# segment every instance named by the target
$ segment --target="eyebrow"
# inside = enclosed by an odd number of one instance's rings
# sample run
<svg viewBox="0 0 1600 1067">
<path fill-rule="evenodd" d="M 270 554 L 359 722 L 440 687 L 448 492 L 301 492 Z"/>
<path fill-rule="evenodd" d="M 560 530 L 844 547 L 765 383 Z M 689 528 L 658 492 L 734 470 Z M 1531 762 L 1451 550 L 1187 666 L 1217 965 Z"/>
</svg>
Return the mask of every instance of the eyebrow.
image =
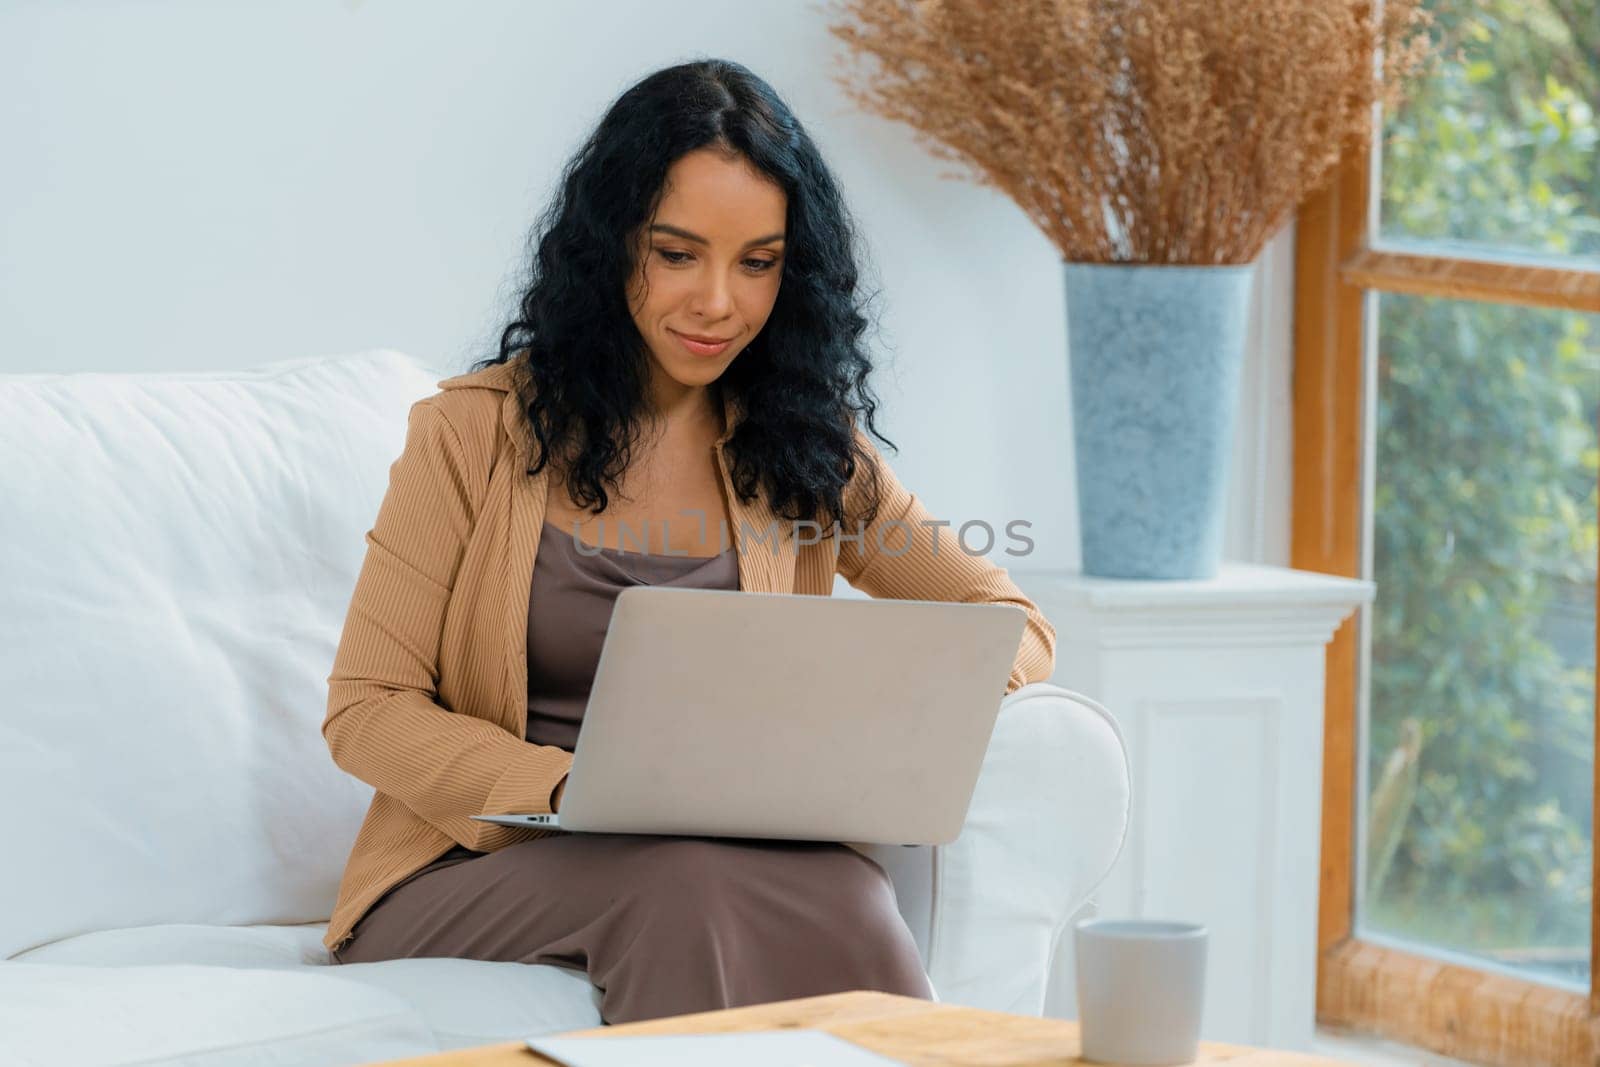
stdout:
<svg viewBox="0 0 1600 1067">
<path fill-rule="evenodd" d="M 707 239 L 691 232 L 668 224 L 652 224 L 650 229 L 653 234 L 657 232 L 675 236 L 681 239 L 707 246 L 710 242 Z M 780 242 L 785 239 L 785 234 L 781 231 L 754 239 L 746 243 L 743 247 L 749 248 L 759 245 Z"/>
</svg>

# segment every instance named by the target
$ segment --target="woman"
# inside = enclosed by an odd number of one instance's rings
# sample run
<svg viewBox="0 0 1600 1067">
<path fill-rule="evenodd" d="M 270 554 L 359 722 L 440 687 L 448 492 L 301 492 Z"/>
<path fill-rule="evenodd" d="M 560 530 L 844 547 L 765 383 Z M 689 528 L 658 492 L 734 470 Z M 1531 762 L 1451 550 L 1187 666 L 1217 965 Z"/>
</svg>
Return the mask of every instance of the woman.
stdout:
<svg viewBox="0 0 1600 1067">
<path fill-rule="evenodd" d="M 886 874 L 873 860 L 843 844 L 637 835 L 583 835 L 482 823 L 473 814 L 556 811 L 614 598 L 636 583 L 828 595 L 836 572 L 873 596 L 1020 604 L 1030 618 L 1006 691 L 1051 674 L 1055 632 L 1000 567 L 966 553 L 900 484 L 854 421 L 873 415 L 850 225 L 834 181 L 805 131 L 769 86 L 737 63 L 707 60 L 657 71 L 620 96 L 566 170 L 561 190 L 542 222 L 531 282 L 495 357 L 411 407 L 406 442 L 372 530 L 332 672 L 324 734 L 336 763 L 377 791 L 351 853 L 325 942 L 339 963 L 434 955 L 556 964 L 588 972 L 607 1024 L 859 988 L 928 997 L 930 987 Z"/>
</svg>

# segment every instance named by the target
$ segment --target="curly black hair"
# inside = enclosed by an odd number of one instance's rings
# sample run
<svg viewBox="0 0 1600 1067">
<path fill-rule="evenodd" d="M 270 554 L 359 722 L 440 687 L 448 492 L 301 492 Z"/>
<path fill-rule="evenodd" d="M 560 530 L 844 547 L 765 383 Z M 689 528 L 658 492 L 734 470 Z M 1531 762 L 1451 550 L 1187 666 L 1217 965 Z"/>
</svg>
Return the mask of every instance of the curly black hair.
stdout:
<svg viewBox="0 0 1600 1067">
<path fill-rule="evenodd" d="M 527 354 L 527 385 L 518 385 L 538 447 L 530 475 L 558 456 L 575 503 L 602 512 L 626 469 L 646 414 L 649 351 L 629 312 L 625 289 L 634 267 L 635 235 L 655 214 L 670 166 L 687 152 L 709 147 L 742 157 L 787 194 L 786 249 L 780 293 L 765 326 L 713 386 L 736 401 L 741 416 L 725 446 L 733 488 L 745 502 L 764 490 L 773 513 L 791 521 L 816 521 L 827 532 L 835 523 L 872 522 L 880 502 L 878 471 L 854 431 L 858 411 L 872 435 L 894 447 L 872 424 L 877 402 L 867 382 L 872 365 L 863 347 L 866 299 L 858 291 L 855 229 L 836 183 L 813 140 L 769 84 L 736 61 L 708 59 L 658 70 L 621 93 L 563 171 L 558 193 L 534 227 L 530 279 L 519 295 L 516 317 L 501 333 L 498 356 L 479 361 L 474 371 Z M 851 496 L 863 502 L 846 519 L 844 491 L 858 469 L 866 472 Z"/>
</svg>

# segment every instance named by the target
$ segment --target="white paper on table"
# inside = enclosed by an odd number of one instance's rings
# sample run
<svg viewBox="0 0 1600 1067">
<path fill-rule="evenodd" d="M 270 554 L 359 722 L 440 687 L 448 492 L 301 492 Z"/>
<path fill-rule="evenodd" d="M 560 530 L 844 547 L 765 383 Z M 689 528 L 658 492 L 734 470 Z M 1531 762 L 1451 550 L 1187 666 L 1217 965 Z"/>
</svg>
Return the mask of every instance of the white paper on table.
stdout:
<svg viewBox="0 0 1600 1067">
<path fill-rule="evenodd" d="M 813 1029 L 787 1029 L 783 1030 L 711 1034 L 622 1036 L 585 1038 L 544 1037 L 527 1039 L 528 1048 L 568 1067 L 635 1067 L 641 1063 L 655 1067 L 748 1067 L 752 1064 L 775 1067 L 905 1067 L 900 1061 L 890 1059 L 828 1033 Z"/>
</svg>

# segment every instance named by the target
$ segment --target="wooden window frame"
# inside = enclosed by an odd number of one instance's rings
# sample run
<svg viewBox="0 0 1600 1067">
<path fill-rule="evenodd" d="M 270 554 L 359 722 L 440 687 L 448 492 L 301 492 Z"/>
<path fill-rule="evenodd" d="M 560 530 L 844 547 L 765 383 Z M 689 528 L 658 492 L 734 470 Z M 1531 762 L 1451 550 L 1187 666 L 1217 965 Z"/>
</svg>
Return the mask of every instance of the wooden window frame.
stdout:
<svg viewBox="0 0 1600 1067">
<path fill-rule="evenodd" d="M 1362 577 L 1368 453 L 1365 426 L 1375 408 L 1375 386 L 1364 364 L 1364 330 L 1371 327 L 1365 294 L 1380 291 L 1600 313 L 1600 273 L 1558 267 L 1416 254 L 1382 247 L 1375 239 L 1376 211 L 1368 198 L 1374 181 L 1371 150 L 1343 162 L 1329 186 L 1302 205 L 1297 222 L 1294 293 L 1293 449 L 1291 566 L 1343 576 Z M 1328 647 L 1318 943 L 1317 1019 L 1326 1026 L 1398 1040 L 1449 1056 L 1508 1067 L 1594 1067 L 1600 1047 L 1600 1001 L 1595 982 L 1600 945 L 1600 916 L 1591 924 L 1591 991 L 1583 994 L 1360 940 L 1354 929 L 1359 727 L 1360 629 L 1364 613 L 1344 623 Z"/>
</svg>

